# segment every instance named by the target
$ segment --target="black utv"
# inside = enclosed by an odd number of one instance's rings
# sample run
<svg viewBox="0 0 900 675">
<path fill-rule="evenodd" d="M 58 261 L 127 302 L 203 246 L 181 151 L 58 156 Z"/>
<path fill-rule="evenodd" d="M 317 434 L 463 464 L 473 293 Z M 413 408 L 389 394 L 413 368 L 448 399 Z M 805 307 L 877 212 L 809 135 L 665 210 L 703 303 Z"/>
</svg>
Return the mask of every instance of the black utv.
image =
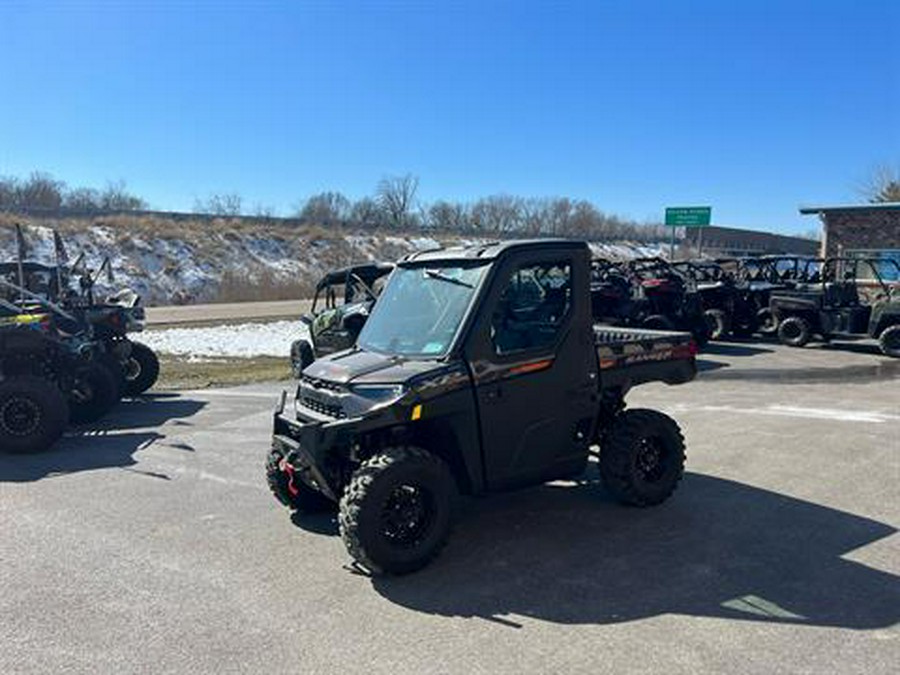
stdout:
<svg viewBox="0 0 900 675">
<path fill-rule="evenodd" d="M 889 267 L 892 279 L 900 277 L 900 264 L 892 260 L 860 258 L 828 258 L 822 267 L 819 281 L 797 284 L 794 288 L 773 292 L 770 301 L 771 310 L 778 322 L 778 336 L 782 343 L 801 348 L 817 336 L 823 340 L 873 338 L 879 341 L 881 351 L 886 355 L 900 358 L 900 288 L 887 284 L 882 275 L 882 270 Z M 859 292 L 861 288 L 869 291 L 868 296 Z"/>
<path fill-rule="evenodd" d="M 0 336 L 3 340 L 3 348 L 0 352 L 3 373 L 18 375 L 25 374 L 43 376 L 56 383 L 68 403 L 66 419 L 78 424 L 93 422 L 101 418 L 117 404 L 121 396 L 121 367 L 118 361 L 107 352 L 102 342 L 95 340 L 91 331 L 68 332 L 68 327 L 81 325 L 73 316 L 57 305 L 0 279 L 0 291 L 12 291 L 20 298 L 18 303 L 9 301 L 0 292 Z"/>
<path fill-rule="evenodd" d="M 44 316 L 22 314 L 0 301 L 0 451 L 11 453 L 30 453 L 46 450 L 61 437 L 69 421 L 69 406 L 64 392 L 70 385 L 68 381 L 75 373 L 75 363 L 70 353 L 57 342 L 44 335 L 38 323 L 46 320 Z"/>
<path fill-rule="evenodd" d="M 64 309 L 69 318 L 56 314 L 55 319 L 61 328 L 70 334 L 91 333 L 92 339 L 101 343 L 110 361 L 118 361 L 121 393 L 126 396 L 137 396 L 153 386 L 158 378 L 160 370 L 158 357 L 149 347 L 127 336 L 143 330 L 145 315 L 140 296 L 128 288 L 99 300 L 95 293 L 95 285 L 98 275 L 104 268 L 108 270 L 110 263 L 107 258 L 96 274 L 87 269 L 80 274 L 73 273 L 73 267 L 46 265 L 30 261 L 21 264 L 26 289 L 39 298 L 47 300 Z M 15 284 L 20 272 L 19 263 L 0 263 L 0 278 Z"/>
<path fill-rule="evenodd" d="M 448 537 L 455 494 L 479 495 L 581 475 L 599 445 L 599 471 L 608 490 L 621 502 L 644 507 L 661 503 L 672 494 L 682 476 L 685 458 L 683 437 L 676 422 L 654 409 L 625 409 L 625 396 L 632 387 L 647 382 L 683 383 L 694 378 L 696 345 L 688 333 L 597 326 L 591 312 L 589 248 L 584 242 L 542 239 L 412 254 L 397 265 L 354 347 L 320 359 L 306 368 L 290 406 L 284 394 L 274 416 L 274 433 L 265 468 L 270 488 L 280 503 L 301 512 L 338 507 L 340 535 L 355 562 L 372 573 L 409 573 L 424 566 L 437 555 Z"/>
<path fill-rule="evenodd" d="M 612 262 L 596 258 L 592 264 L 592 280 L 591 289 L 593 313 L 595 320 L 617 326 L 630 326 L 661 330 L 678 330 L 690 332 L 701 346 L 710 338 L 710 330 L 704 313 L 700 296 L 690 281 L 663 258 L 651 257 L 622 262 Z"/>
<path fill-rule="evenodd" d="M 767 324 L 768 300 L 771 287 L 764 282 L 748 281 L 740 277 L 740 262 L 736 259 L 720 259 L 716 260 L 692 260 L 673 263 L 673 268 L 689 279 L 699 295 L 710 332 L 710 338 L 714 340 L 724 339 L 730 336 L 747 337 L 759 332 L 765 332 L 768 328 Z"/>
<path fill-rule="evenodd" d="M 372 263 L 354 266 L 328 273 L 317 284 L 311 312 L 300 318 L 306 329 L 307 335 L 291 344 L 291 367 L 295 377 L 300 378 L 303 369 L 319 357 L 349 348 L 354 344 L 374 305 L 387 277 L 393 269 L 393 264 Z"/>
</svg>

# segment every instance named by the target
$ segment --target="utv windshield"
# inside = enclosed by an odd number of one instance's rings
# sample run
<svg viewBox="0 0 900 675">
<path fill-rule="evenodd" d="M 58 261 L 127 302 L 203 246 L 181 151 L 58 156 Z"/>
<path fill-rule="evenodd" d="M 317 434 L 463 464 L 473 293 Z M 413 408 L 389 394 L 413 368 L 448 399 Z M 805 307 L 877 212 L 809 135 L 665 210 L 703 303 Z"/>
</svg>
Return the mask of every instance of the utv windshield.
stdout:
<svg viewBox="0 0 900 675">
<path fill-rule="evenodd" d="M 358 339 L 360 348 L 376 352 L 412 357 L 436 358 L 445 355 L 449 350 L 488 266 L 483 264 L 478 266 L 414 267 L 396 269 L 378 300 Z"/>
</svg>

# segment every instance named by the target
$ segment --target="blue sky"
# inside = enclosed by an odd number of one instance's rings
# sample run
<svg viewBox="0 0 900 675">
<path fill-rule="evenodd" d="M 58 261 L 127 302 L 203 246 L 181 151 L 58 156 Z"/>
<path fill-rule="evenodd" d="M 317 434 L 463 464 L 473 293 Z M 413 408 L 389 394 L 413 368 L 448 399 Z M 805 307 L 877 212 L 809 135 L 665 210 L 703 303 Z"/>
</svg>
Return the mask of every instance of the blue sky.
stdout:
<svg viewBox="0 0 900 675">
<path fill-rule="evenodd" d="M 276 2 L 4 3 L 0 6 L 0 40 L 5 56 L 0 78 L 0 174 L 24 175 L 36 168 L 49 171 L 73 185 L 98 185 L 120 178 L 157 208 L 190 209 L 195 199 L 216 192 L 239 192 L 247 203 L 272 205 L 285 215 L 308 194 L 333 188 L 356 198 L 370 193 L 381 176 L 410 172 L 420 176 L 420 198 L 469 199 L 493 193 L 588 198 L 604 210 L 640 220 L 659 220 L 666 205 L 711 204 L 715 223 L 788 231 L 811 230 L 816 221 L 796 214 L 798 204 L 857 201 L 857 187 L 877 164 L 900 164 L 900 1 L 736 2 L 490 2 Z"/>
</svg>

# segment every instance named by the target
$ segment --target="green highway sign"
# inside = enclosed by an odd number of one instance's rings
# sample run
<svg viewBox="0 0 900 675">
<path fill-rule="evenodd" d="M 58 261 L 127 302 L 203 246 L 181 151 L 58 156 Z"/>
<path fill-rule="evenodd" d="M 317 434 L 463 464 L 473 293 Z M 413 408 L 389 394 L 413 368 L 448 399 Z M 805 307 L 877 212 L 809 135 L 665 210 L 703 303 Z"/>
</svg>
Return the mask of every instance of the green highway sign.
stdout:
<svg viewBox="0 0 900 675">
<path fill-rule="evenodd" d="M 665 225 L 676 227 L 702 227 L 710 225 L 711 219 L 711 207 L 707 206 L 695 206 L 691 207 L 668 207 L 665 211 Z"/>
</svg>

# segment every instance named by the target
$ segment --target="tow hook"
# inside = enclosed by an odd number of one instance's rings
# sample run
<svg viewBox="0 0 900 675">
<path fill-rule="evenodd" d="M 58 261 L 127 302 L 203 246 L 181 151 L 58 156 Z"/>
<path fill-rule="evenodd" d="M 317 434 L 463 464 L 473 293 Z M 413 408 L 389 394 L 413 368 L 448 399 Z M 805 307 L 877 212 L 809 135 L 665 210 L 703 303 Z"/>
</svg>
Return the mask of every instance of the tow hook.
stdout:
<svg viewBox="0 0 900 675">
<path fill-rule="evenodd" d="M 288 475 L 287 489 L 290 494 L 295 497 L 299 494 L 299 489 L 294 485 L 295 473 L 295 469 L 288 461 L 286 457 L 283 457 L 279 463 L 279 469 Z"/>
</svg>

